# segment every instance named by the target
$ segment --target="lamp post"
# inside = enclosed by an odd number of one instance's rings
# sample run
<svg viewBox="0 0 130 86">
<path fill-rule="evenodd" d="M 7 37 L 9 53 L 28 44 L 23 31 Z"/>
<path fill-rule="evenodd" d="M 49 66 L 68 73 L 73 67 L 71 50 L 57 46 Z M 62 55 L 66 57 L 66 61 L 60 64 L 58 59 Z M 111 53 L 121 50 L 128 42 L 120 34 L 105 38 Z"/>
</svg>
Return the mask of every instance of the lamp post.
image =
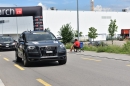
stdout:
<svg viewBox="0 0 130 86">
<path fill-rule="evenodd" d="M 77 25 L 78 37 L 78 41 L 79 39 L 79 11 L 78 4 L 78 0 L 77 1 Z"/>
<path fill-rule="evenodd" d="M 18 27 L 17 16 L 16 18 L 16 22 L 17 34 L 17 40 L 18 38 Z M 15 3 L 14 5 L 17 7 L 17 5 Z"/>
</svg>

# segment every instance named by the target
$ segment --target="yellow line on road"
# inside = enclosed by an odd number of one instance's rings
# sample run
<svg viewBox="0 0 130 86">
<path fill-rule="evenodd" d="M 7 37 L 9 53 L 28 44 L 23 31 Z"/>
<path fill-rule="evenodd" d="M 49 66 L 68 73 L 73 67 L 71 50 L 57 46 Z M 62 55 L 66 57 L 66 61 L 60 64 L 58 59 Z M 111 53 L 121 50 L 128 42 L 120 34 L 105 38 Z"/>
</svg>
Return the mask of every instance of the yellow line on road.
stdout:
<svg viewBox="0 0 130 86">
<path fill-rule="evenodd" d="M 100 62 L 102 60 L 96 60 L 94 61 Z"/>
<path fill-rule="evenodd" d="M 98 62 L 102 60 L 98 60 L 89 58 L 81 58 L 87 60 L 97 61 Z"/>
<path fill-rule="evenodd" d="M 5 58 L 4 59 L 4 60 L 9 61 L 9 59 Z"/>
<path fill-rule="evenodd" d="M 41 79 L 36 79 L 36 80 L 45 86 L 51 86 L 51 85 Z"/>
<path fill-rule="evenodd" d="M 26 70 L 20 66 L 16 64 L 14 66 L 21 70 Z"/>
<path fill-rule="evenodd" d="M 130 66 L 130 65 L 126 65 L 126 66 Z"/>
</svg>

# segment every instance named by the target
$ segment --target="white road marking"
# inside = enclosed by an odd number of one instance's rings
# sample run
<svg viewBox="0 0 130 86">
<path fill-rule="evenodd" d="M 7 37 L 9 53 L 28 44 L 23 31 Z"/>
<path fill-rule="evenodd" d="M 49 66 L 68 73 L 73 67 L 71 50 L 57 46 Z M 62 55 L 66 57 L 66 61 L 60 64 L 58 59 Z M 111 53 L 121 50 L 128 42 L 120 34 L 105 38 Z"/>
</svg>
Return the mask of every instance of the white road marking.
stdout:
<svg viewBox="0 0 130 86">
<path fill-rule="evenodd" d="M 0 80 L 0 86 L 5 86 L 1 79 Z"/>
</svg>

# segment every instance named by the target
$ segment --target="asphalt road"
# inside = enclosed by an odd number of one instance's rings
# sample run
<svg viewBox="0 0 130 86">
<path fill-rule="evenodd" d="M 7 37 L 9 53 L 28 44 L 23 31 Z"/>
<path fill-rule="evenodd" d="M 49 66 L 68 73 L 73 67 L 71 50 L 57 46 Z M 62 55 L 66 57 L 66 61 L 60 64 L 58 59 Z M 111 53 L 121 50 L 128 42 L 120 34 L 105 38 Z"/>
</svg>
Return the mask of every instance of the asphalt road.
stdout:
<svg viewBox="0 0 130 86">
<path fill-rule="evenodd" d="M 14 51 L 6 51 L 4 52 L 0 52 L 0 78 L 5 85 L 6 86 L 130 86 L 130 62 L 128 61 L 124 61 L 111 59 L 105 58 L 94 57 L 81 55 L 77 55 L 76 53 L 68 53 L 68 61 L 66 65 L 58 65 L 58 63 L 57 62 L 49 63 L 39 63 L 41 64 L 36 63 L 34 64 L 30 67 L 23 67 L 23 64 L 21 63 L 15 63 L 15 55 Z"/>
</svg>

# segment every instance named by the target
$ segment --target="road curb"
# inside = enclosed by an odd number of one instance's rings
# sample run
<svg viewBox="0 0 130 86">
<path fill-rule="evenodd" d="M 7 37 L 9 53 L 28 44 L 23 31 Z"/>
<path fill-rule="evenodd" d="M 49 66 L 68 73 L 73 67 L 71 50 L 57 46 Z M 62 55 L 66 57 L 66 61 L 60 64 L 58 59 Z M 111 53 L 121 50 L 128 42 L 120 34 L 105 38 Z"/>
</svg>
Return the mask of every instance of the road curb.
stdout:
<svg viewBox="0 0 130 86">
<path fill-rule="evenodd" d="M 0 80 L 0 86 L 5 86 L 1 79 Z"/>
<path fill-rule="evenodd" d="M 130 56 L 129 56 L 126 54 L 118 54 L 110 53 L 106 53 L 102 52 L 104 53 L 99 53 L 91 51 L 85 51 L 83 52 L 78 52 L 80 53 L 76 52 L 70 52 L 73 54 L 87 56 L 95 57 L 104 58 L 111 59 L 125 61 L 129 61 L 130 63 Z M 67 52 L 68 53 L 70 53 L 68 49 Z"/>
</svg>

